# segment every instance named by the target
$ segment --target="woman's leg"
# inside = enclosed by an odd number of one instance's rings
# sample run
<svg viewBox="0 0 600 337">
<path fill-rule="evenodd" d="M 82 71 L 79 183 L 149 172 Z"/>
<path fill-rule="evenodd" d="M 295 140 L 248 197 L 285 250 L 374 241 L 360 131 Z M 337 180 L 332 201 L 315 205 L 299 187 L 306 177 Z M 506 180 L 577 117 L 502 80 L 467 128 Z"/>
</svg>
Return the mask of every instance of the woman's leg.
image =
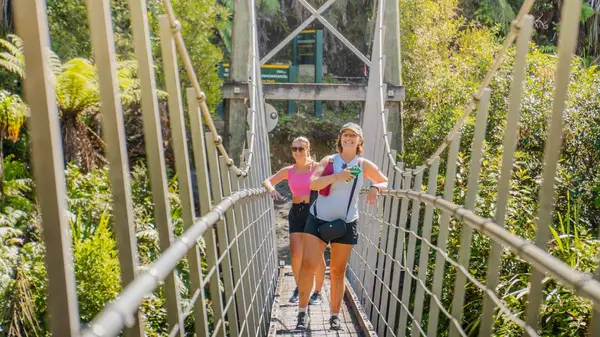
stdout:
<svg viewBox="0 0 600 337">
<path fill-rule="evenodd" d="M 345 274 L 346 268 L 352 249 L 355 246 L 351 244 L 331 243 L 331 250 L 330 271 L 331 279 L 331 314 L 340 313 L 340 310 L 345 287 Z"/>
<path fill-rule="evenodd" d="M 299 290 L 299 309 L 305 309 L 308 305 L 310 295 L 313 285 L 314 273 L 320 263 L 322 263 L 323 254 L 327 245 L 319 238 L 311 234 L 304 234 L 303 241 L 303 248 L 302 263 L 300 271 L 298 286 Z"/>
<path fill-rule="evenodd" d="M 300 268 L 302 263 L 303 247 L 303 241 L 304 233 L 300 233 L 296 232 L 290 234 L 290 240 L 291 262 L 292 270 L 295 281 L 297 287 L 299 283 Z"/>
<path fill-rule="evenodd" d="M 320 260 L 315 273 L 315 292 L 317 292 L 321 293 L 324 282 L 326 269 L 326 263 L 324 255 L 323 255 Z"/>
</svg>

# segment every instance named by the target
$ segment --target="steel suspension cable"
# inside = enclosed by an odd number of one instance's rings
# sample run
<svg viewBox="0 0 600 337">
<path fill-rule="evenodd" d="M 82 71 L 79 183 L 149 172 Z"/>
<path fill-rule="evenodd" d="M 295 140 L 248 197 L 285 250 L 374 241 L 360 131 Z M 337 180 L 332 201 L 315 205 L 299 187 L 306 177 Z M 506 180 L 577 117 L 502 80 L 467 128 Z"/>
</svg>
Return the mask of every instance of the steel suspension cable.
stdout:
<svg viewBox="0 0 600 337">
<path fill-rule="evenodd" d="M 415 176 L 429 167 L 437 159 L 456 136 L 464 125 L 485 91 L 489 86 L 492 79 L 507 54 L 510 47 L 518 36 L 521 24 L 525 17 L 530 11 L 536 0 L 526 0 L 523 4 L 517 16 L 511 24 L 511 29 L 503 44 L 501 49 L 496 56 L 486 75 L 477 91 L 467 105 L 463 114 L 455 124 L 451 131 L 446 135 L 445 140 L 428 159 L 414 170 L 407 171 L 394 164 L 393 169 L 405 175 L 411 174 Z M 392 162 L 396 161 L 391 151 L 387 132 L 384 105 L 385 101 L 384 97 L 383 68 L 384 59 L 383 50 L 383 20 L 380 20 L 380 24 L 377 28 L 380 32 L 378 37 L 379 41 L 379 56 L 378 60 L 379 72 L 379 101 L 381 110 L 380 112 L 382 127 L 382 135 L 384 142 L 386 154 Z M 379 1 L 378 15 L 383 15 L 383 1 Z"/>
<path fill-rule="evenodd" d="M 251 101 L 250 136 L 249 145 L 249 155 L 242 168 L 237 167 L 225 148 L 223 144 L 223 138 L 218 133 L 206 101 L 206 95 L 201 88 L 190 57 L 181 33 L 181 23 L 176 17 L 170 0 L 163 0 L 163 4 L 170 23 L 178 51 L 180 55 L 189 80 L 195 92 L 203 116 L 210 131 L 214 135 L 214 142 L 217 149 L 221 155 L 225 158 L 227 166 L 231 168 L 237 176 L 246 177 L 251 166 L 255 144 L 257 117 L 257 111 L 260 107 L 257 87 L 261 76 L 256 77 L 257 69 L 256 65 L 259 61 L 256 54 L 257 48 L 252 45 L 252 72 L 249 85 Z M 253 37 L 250 42 L 254 45 L 257 41 Z M 252 25 L 252 29 L 256 31 L 256 25 Z M 251 6 L 255 2 L 251 0 Z M 252 37 L 256 35 L 251 32 Z"/>
</svg>

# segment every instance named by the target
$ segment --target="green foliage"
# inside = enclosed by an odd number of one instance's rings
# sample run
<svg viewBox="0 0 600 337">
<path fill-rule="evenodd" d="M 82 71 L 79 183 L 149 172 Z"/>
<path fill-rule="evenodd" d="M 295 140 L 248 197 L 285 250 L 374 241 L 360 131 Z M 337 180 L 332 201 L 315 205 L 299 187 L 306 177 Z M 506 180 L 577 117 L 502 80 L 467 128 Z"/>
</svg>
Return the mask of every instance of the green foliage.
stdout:
<svg viewBox="0 0 600 337">
<path fill-rule="evenodd" d="M 600 241 L 593 236 L 580 217 L 581 205 L 581 200 L 576 200 L 573 204 L 568 196 L 566 213 L 558 213 L 558 221 L 550 227 L 552 234 L 552 239 L 549 244 L 550 253 L 577 270 L 587 273 L 594 273 L 597 267 L 598 250 L 600 249 Z M 543 294 L 545 301 L 540 310 L 540 321 L 543 322 L 541 335 L 548 336 L 567 336 L 584 335 L 587 331 L 592 311 L 592 303 L 577 296 L 573 290 L 567 289 L 550 278 L 545 278 L 544 283 L 544 290 Z M 502 273 L 503 277 L 500 292 L 513 312 L 520 312 L 525 310 L 525 299 L 528 292 L 527 283 L 529 276 L 528 268 L 521 264 L 511 266 L 505 263 Z M 516 336 L 520 330 L 516 325 L 504 317 L 499 317 L 496 326 L 496 334 L 504 336 Z M 516 260 L 512 254 L 504 254 L 505 259 Z"/>
<path fill-rule="evenodd" d="M 62 113 L 73 114 L 77 114 L 85 112 L 98 112 L 100 100 L 99 83 L 97 77 L 97 70 L 95 65 L 91 61 L 81 58 L 74 58 L 63 64 L 55 71 L 56 81 L 57 102 L 59 109 Z M 121 100 L 124 105 L 139 103 L 141 99 L 140 83 L 137 77 L 137 62 L 132 60 L 119 62 L 117 66 L 117 76 L 119 83 Z M 157 93 L 160 100 L 166 98 L 166 92 L 159 90 Z"/>
<path fill-rule="evenodd" d="M 48 0 L 46 5 L 50 32 L 51 44 L 51 48 L 58 54 L 61 59 L 70 59 L 78 57 L 90 58 L 91 54 L 91 42 L 89 32 L 86 4 L 84 1 L 70 0 Z"/>
<path fill-rule="evenodd" d="M 182 0 L 171 0 L 173 7 L 176 16 L 182 25 L 182 34 L 201 88 L 206 94 L 211 111 L 215 111 L 217 104 L 221 102 L 221 88 L 222 80 L 218 78 L 218 69 L 217 64 L 223 60 L 223 55 L 220 49 L 211 42 L 215 30 L 221 30 L 227 25 L 228 15 L 225 7 L 217 4 L 213 1 L 203 0 L 192 1 Z M 183 87 L 191 85 L 187 78 L 187 74 L 181 66 L 180 77 L 183 81 Z M 157 22 L 153 26 L 158 27 Z M 158 32 L 156 27 L 153 31 Z"/>
<path fill-rule="evenodd" d="M 220 0 L 216 2 L 223 6 L 219 14 L 223 19 L 219 21 L 218 25 L 214 26 L 218 33 L 219 40 L 226 55 L 231 54 L 231 43 L 234 7 L 234 0 Z M 275 0 L 256 0 L 257 9 L 256 14 L 259 22 L 263 21 L 269 22 L 276 19 L 279 13 L 280 7 L 279 1 Z M 264 33 L 259 30 L 258 34 Z"/>
<path fill-rule="evenodd" d="M 172 0 L 172 4 L 176 15 L 182 26 L 182 33 L 201 87 L 207 95 L 208 102 L 215 107 L 220 99 L 220 86 L 222 82 L 218 79 L 216 66 L 222 59 L 222 55 L 219 49 L 211 43 L 214 31 L 226 25 L 227 19 L 227 13 L 224 7 L 207 0 L 195 1 Z M 49 0 L 47 4 L 52 48 L 62 60 L 69 60 L 77 58 L 88 59 L 92 58 L 87 9 L 85 3 L 79 0 Z M 129 4 L 127 0 L 111 0 L 111 7 L 112 23 L 114 28 L 116 49 L 119 60 L 128 60 L 134 58 L 133 33 L 131 29 Z M 158 66 L 157 71 L 158 85 L 162 83 L 162 70 L 158 16 L 164 14 L 161 1 L 153 0 L 147 2 L 148 19 L 151 31 L 151 40 L 154 62 Z M 182 66 L 180 76 L 189 87 L 187 76 Z"/>
<path fill-rule="evenodd" d="M 32 185 L 26 166 L 10 157 L 5 160 L 7 187 L 15 188 L 12 198 L 7 197 L 0 207 L 0 302 L 1 306 L 9 308 L 0 324 L 3 329 L 12 325 L 30 334 L 34 332 L 43 335 L 48 328 L 46 321 L 47 296 L 44 261 L 44 249 L 39 237 L 39 218 L 37 207 L 29 198 Z M 76 165 L 68 165 L 65 172 L 67 185 L 67 202 L 70 212 L 70 222 L 79 309 L 83 321 L 89 321 L 111 300 L 120 292 L 120 273 L 112 217 L 112 201 L 107 168 L 97 169 L 84 174 Z M 141 270 L 145 269 L 160 253 L 158 233 L 154 220 L 152 197 L 148 169 L 139 163 L 132 168 L 132 195 L 134 202 L 134 214 Z M 147 335 L 158 336 L 166 333 L 167 320 L 164 295 L 160 289 L 143 300 L 142 310 L 147 326 Z M 168 184 L 174 231 L 176 235 L 182 234 L 181 208 L 176 181 L 174 176 Z M 189 296 L 189 269 L 186 261 L 179 264 L 178 285 L 183 296 L 182 302 L 187 303 Z M 14 297 L 16 291 L 28 296 Z M 206 272 L 206 260 L 201 265 Z M 35 320 L 23 320 L 33 315 Z M 191 322 L 185 321 L 189 328 Z"/>
<path fill-rule="evenodd" d="M 85 174 L 76 165 L 68 164 L 65 172 L 68 196 L 67 201 L 69 209 L 76 213 L 70 215 L 71 221 L 85 221 L 87 226 L 96 226 L 100 221 L 106 211 L 112 211 L 112 201 L 108 176 L 108 168 L 97 169 Z"/>
<path fill-rule="evenodd" d="M 84 225 L 79 221 L 71 221 L 71 227 L 73 242 L 73 251 L 75 262 L 75 274 L 77 282 L 77 291 L 80 317 L 83 322 L 91 321 L 103 308 L 109 301 L 114 299 L 120 290 L 119 262 L 116 249 L 116 243 L 109 227 L 109 216 L 104 212 L 94 227 Z"/>
<path fill-rule="evenodd" d="M 25 116 L 28 109 L 19 96 L 0 89 L 0 202 L 5 196 L 3 157 L 4 157 L 3 140 L 9 140 L 15 142 L 19 139 L 19 135 L 25 122 Z"/>
<path fill-rule="evenodd" d="M 512 7 L 508 4 L 507 0 L 485 0 L 478 6 L 474 5 L 474 1 L 462 1 L 465 3 L 471 3 L 465 6 L 471 7 L 475 7 L 474 12 L 474 16 L 476 20 L 490 27 L 500 24 L 504 33 L 508 32 L 511 22 L 515 19 L 516 15 Z"/>
<path fill-rule="evenodd" d="M 25 116 L 28 108 L 18 95 L 12 94 L 3 90 L 0 90 L 0 140 L 8 139 L 14 142 L 18 139 L 21 129 L 25 122 Z"/>
<path fill-rule="evenodd" d="M 47 292 L 46 269 L 43 262 L 43 258 L 45 254 L 44 247 L 40 244 L 35 242 L 31 242 L 26 244 L 19 250 L 17 258 L 15 259 L 13 280 L 5 293 L 0 292 L 1 298 L 0 303 L 5 302 L 4 310 L 0 319 L 0 327 L 4 327 L 9 336 L 43 336 L 47 330 L 44 322 L 47 309 L 46 296 Z"/>
<path fill-rule="evenodd" d="M 401 0 L 401 11 L 409 14 L 402 18 L 403 44 L 403 72 L 408 98 L 405 104 L 406 151 L 403 158 L 408 167 L 414 167 L 427 159 L 444 140 L 482 80 L 500 46 L 495 30 L 470 23 L 458 14 L 456 1 Z M 575 59 L 572 66 L 572 75 L 564 114 L 563 143 L 557 177 L 557 214 L 553 221 L 554 240 L 550 243 L 550 252 L 576 269 L 585 272 L 592 272 L 597 265 L 599 242 L 593 235 L 600 222 L 599 209 L 595 206 L 600 172 L 591 164 L 600 161 L 600 153 L 595 146 L 600 134 L 598 115 L 600 108 L 600 73 L 596 67 L 586 67 L 583 59 Z M 534 239 L 536 220 L 548 115 L 552 108 L 557 58 L 542 51 L 533 43 L 527 59 L 526 78 L 523 87 L 521 117 L 517 134 L 519 138 L 511 182 L 511 191 L 506 214 L 506 227 L 513 233 L 527 239 Z M 491 81 L 492 94 L 475 212 L 483 217 L 494 218 L 496 212 L 497 184 L 499 177 L 514 56 L 513 48 Z M 542 335 L 582 335 L 587 331 L 591 310 L 590 304 L 552 279 L 546 279 L 544 285 L 545 300 L 541 309 Z M 501 278 L 498 292 L 514 313 L 524 312 L 531 267 L 505 249 L 502 254 Z M 475 118 L 473 113 L 462 130 L 454 203 L 462 204 L 468 189 L 467 180 Z M 472 336 L 478 331 L 484 295 L 469 282 L 466 288 L 464 326 Z M 471 249 L 470 272 L 481 281 L 486 280 L 490 240 L 475 232 Z M 517 336 L 523 333 L 509 318 L 497 314 L 494 333 L 499 336 Z M 450 256 L 457 259 L 463 225 L 453 220 L 450 225 L 450 234 L 447 247 Z M 452 268 L 446 268 L 442 300 L 446 308 L 451 307 L 456 271 Z M 447 327 L 449 322 L 441 316 L 440 327 Z M 570 202 L 577 199 L 575 208 Z"/>
<path fill-rule="evenodd" d="M 0 39 L 0 46 L 7 51 L 0 53 L 0 67 L 1 67 L 17 75 L 21 78 L 25 77 L 24 76 L 24 70 L 23 43 L 21 39 L 17 36 L 13 34 L 6 35 L 8 40 Z"/>
</svg>

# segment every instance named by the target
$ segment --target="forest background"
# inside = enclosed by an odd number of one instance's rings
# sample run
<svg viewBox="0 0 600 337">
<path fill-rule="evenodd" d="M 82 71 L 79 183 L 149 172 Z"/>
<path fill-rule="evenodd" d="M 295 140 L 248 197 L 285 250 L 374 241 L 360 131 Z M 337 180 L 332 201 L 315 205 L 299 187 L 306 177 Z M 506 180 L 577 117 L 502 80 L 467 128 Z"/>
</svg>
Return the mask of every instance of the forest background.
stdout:
<svg viewBox="0 0 600 337">
<path fill-rule="evenodd" d="M 52 63 L 65 154 L 68 200 L 79 305 L 82 323 L 89 321 L 120 291 L 119 270 L 112 220 L 111 198 L 99 116 L 99 93 L 87 22 L 87 12 L 84 0 L 47 0 L 52 50 Z M 405 151 L 398 157 L 409 167 L 424 161 L 442 141 L 485 75 L 523 0 L 399 0 L 400 10 L 402 77 L 407 92 L 403 108 Z M 48 336 L 46 275 L 40 217 L 32 177 L 26 105 L 23 100 L 22 81 L 25 71 L 21 40 L 15 34 L 11 0 L 0 1 L 0 336 Z M 600 0 L 583 0 L 580 30 L 564 117 L 563 145 L 557 178 L 557 202 L 549 251 L 572 267 L 592 274 L 598 266 L 600 214 L 600 53 Z M 518 144 L 507 215 L 507 227 L 514 234 L 533 239 L 548 113 L 551 109 L 561 0 L 537 1 L 534 6 L 535 30 L 528 60 Z M 142 269 L 159 255 L 158 236 L 154 221 L 146 164 L 139 89 L 127 0 L 111 0 L 121 94 L 124 107 L 128 154 L 131 167 L 136 233 Z M 229 60 L 233 0 L 172 0 L 190 55 L 213 112 L 221 99 L 221 81 L 217 73 L 217 63 Z M 273 170 L 293 161 L 288 150 L 289 141 L 300 134 L 312 139 L 317 158 L 332 150 L 336 132 L 344 121 L 359 120 L 362 107 L 360 103 L 330 102 L 324 105 L 324 118 L 316 119 L 309 103 L 298 104 L 298 111 L 292 118 L 280 107 L 279 125 L 270 135 Z M 502 138 L 514 52 L 513 48 L 491 83 L 492 95 L 477 210 L 480 215 L 493 217 L 497 191 L 492 187 L 499 174 Z M 549 336 L 585 336 L 592 306 L 551 280 L 544 284 L 545 301 L 541 310 L 542 334 Z M 338 0 L 324 16 L 363 53 L 371 54 L 375 6 L 374 1 Z M 263 0 L 258 2 L 260 52 L 263 56 L 310 14 L 295 0 Z M 515 313 L 524 310 L 530 267 L 505 250 L 499 292 Z M 349 76 L 365 83 L 362 63 L 325 29 L 325 82 L 335 82 Z M 159 94 L 163 136 L 169 175 L 169 194 L 176 234 L 182 231 L 178 193 L 164 91 Z M 166 325 L 164 296 L 160 290 L 145 299 L 142 308 L 148 336 L 164 335 Z M 147 0 L 158 88 L 164 88 L 158 33 L 158 16 L 164 12 L 159 0 Z M 484 237 L 474 236 L 470 270 L 480 279 L 485 279 L 489 243 Z M 467 331 L 477 332 L 483 295 L 471 286 L 467 290 L 465 322 Z M 502 316 L 496 318 L 495 335 L 520 336 L 520 329 Z M 182 263 L 178 273 L 184 305 L 190 298 L 187 264 Z M 448 247 L 451 257 L 457 254 L 460 226 L 452 222 Z M 462 141 L 466 145 L 472 140 L 473 120 L 464 127 Z M 468 146 L 460 146 L 459 163 L 467 163 L 470 157 Z M 291 47 L 277 55 L 275 62 L 289 63 Z M 452 297 L 452 287 L 444 287 L 443 302 L 448 308 Z M 458 178 L 455 189 L 464 197 L 467 182 Z M 451 284 L 455 274 L 451 269 L 446 275 L 445 284 Z M 325 1 L 312 1 L 316 7 Z M 445 184 L 440 173 L 439 186 Z"/>
</svg>

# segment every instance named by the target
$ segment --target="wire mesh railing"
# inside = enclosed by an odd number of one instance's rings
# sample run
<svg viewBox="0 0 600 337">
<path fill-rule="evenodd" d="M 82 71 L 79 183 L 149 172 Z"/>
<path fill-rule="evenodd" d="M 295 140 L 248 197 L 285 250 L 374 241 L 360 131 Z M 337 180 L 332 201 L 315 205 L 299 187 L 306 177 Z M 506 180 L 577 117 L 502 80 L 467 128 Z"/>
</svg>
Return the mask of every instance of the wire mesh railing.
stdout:
<svg viewBox="0 0 600 337">
<path fill-rule="evenodd" d="M 569 83 L 570 65 L 575 49 L 581 4 L 577 0 L 565 2 L 562 7 L 557 67 L 552 112 L 549 120 L 544 163 L 538 201 L 539 206 L 535 220 L 536 237 L 533 243 L 505 230 L 506 210 L 511 193 L 510 183 L 516 149 L 518 124 L 520 114 L 522 85 L 525 79 L 526 62 L 534 21 L 528 13 L 534 1 L 525 1 L 504 43 L 477 92 L 444 141 L 429 159 L 413 169 L 405 168 L 389 145 L 390 133 L 386 131 L 387 113 L 384 106 L 385 98 L 383 40 L 383 1 L 379 1 L 373 55 L 371 59 L 377 67 L 369 73 L 378 78 L 368 84 L 378 86 L 378 95 L 367 97 L 379 108 L 375 114 L 382 122 L 364 129 L 367 139 L 374 139 L 373 160 L 389 176 L 389 189 L 375 206 L 362 205 L 359 232 L 359 243 L 352 253 L 347 276 L 379 336 L 437 336 L 441 335 L 458 336 L 476 335 L 489 337 L 498 327 L 498 320 L 516 325 L 522 335 L 535 336 L 540 334 L 540 311 L 544 310 L 544 287 L 550 278 L 591 304 L 591 317 L 600 314 L 600 283 L 591 275 L 575 270 L 547 252 L 554 207 L 554 183 L 561 147 L 562 113 Z M 496 186 L 498 191 L 494 219 L 487 219 L 475 213 L 479 189 L 484 138 L 488 127 L 489 84 L 515 40 L 516 46 L 499 178 Z M 516 307 L 509 296 L 498 292 L 499 279 L 503 258 L 509 251 L 531 270 L 526 291 L 526 301 Z M 458 167 L 461 131 L 473 111 L 477 111 L 470 148 L 463 151 L 470 153 L 468 167 Z M 488 240 L 489 255 L 484 262 L 485 273 L 475 269 L 471 256 L 475 236 L 480 242 Z M 472 311 L 473 303 L 466 303 L 467 296 L 476 293 L 481 298 L 476 315 Z M 588 318 L 590 335 L 600 334 L 593 317 Z M 443 178 L 439 176 L 441 156 L 447 149 Z M 454 184 L 459 178 L 466 187 L 466 192 Z M 442 181 L 443 191 L 437 191 Z M 459 246 L 450 247 L 450 241 Z"/>
<path fill-rule="evenodd" d="M 241 167 L 237 167 L 227 153 L 217 132 L 185 46 L 179 24 L 168 0 L 163 1 L 166 14 L 159 17 L 161 50 L 172 142 L 181 203 L 184 234 L 174 237 L 166 179 L 166 169 L 145 0 L 129 0 L 133 37 L 141 88 L 141 106 L 155 223 L 158 230 L 161 255 L 141 273 L 137 257 L 137 249 L 122 108 L 118 90 L 115 47 L 112 28 L 110 0 L 88 0 L 87 5 L 92 45 L 98 71 L 104 137 L 108 159 L 115 221 L 114 226 L 121 269 L 122 293 L 90 322 L 80 322 L 73 269 L 72 250 L 67 217 L 64 164 L 55 91 L 50 81 L 47 53 L 49 49 L 48 19 L 44 0 L 23 0 L 14 3 L 17 33 L 23 38 L 27 74 L 24 84 L 27 101 L 31 108 L 32 158 L 38 198 L 43 216 L 46 263 L 48 267 L 50 328 L 55 336 L 117 336 L 122 330 L 126 336 L 145 336 L 145 328 L 140 306 L 145 297 L 162 287 L 168 324 L 168 336 L 220 336 L 265 335 L 269 328 L 277 271 L 273 204 L 261 186 L 262 179 L 270 174 L 270 160 L 261 84 L 256 25 L 255 1 L 247 0 L 251 20 L 247 23 L 250 32 L 248 70 L 250 99 L 247 113 L 249 125 L 249 149 L 244 152 Z M 177 284 L 180 277 L 178 266 L 184 259 L 189 267 L 189 298 L 183 299 Z M 180 85 L 178 55 L 182 61 L 192 88 L 187 88 L 185 109 Z M 193 196 L 191 153 L 197 180 L 197 199 Z M 193 316 L 191 327 L 185 324 Z"/>
</svg>

